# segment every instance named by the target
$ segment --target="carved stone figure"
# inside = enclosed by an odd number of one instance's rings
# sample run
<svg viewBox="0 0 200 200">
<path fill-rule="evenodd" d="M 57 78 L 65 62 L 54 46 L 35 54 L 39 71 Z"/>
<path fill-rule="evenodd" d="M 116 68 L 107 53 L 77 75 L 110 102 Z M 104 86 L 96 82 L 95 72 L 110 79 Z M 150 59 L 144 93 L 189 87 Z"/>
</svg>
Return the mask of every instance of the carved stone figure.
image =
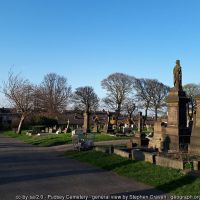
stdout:
<svg viewBox="0 0 200 200">
<path fill-rule="evenodd" d="M 174 77 L 174 87 L 178 90 L 180 90 L 182 87 L 182 72 L 180 64 L 180 60 L 176 60 L 176 64 L 173 71 Z"/>
</svg>

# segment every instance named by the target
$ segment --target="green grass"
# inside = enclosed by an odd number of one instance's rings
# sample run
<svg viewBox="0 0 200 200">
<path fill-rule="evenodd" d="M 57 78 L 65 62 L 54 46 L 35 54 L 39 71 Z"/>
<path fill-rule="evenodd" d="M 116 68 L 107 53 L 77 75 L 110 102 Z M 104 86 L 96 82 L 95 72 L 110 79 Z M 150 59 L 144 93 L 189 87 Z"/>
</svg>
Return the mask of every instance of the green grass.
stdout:
<svg viewBox="0 0 200 200">
<path fill-rule="evenodd" d="M 153 186 L 160 190 L 177 195 L 200 195 L 200 178 L 195 176 L 184 175 L 180 170 L 158 166 L 142 161 L 134 161 L 126 159 L 116 155 L 110 155 L 100 152 L 91 151 L 79 152 L 74 151 L 66 152 L 66 156 L 70 158 L 76 159 L 80 161 L 89 163 L 95 166 L 97 166 L 107 170 L 111 170 L 120 175 L 125 176 L 131 178 L 135 178 L 133 179 Z"/>
<path fill-rule="evenodd" d="M 19 135 L 15 133 L 12 131 L 4 131 L 3 134 L 13 138 L 15 138 L 30 144 L 42 146 L 54 146 L 59 145 L 72 143 L 71 134 L 67 133 L 68 134 L 64 134 L 40 136 L 35 135 L 33 136 L 28 136 L 24 133 L 26 133 L 26 131 L 22 131 L 22 134 Z M 95 134 L 94 139 L 95 142 L 100 141 L 107 141 L 114 140 L 127 139 L 131 137 L 121 137 L 113 136 L 106 134 Z"/>
<path fill-rule="evenodd" d="M 117 140 L 128 139 L 132 137 L 123 136 L 119 136 L 111 135 L 103 133 L 101 134 L 96 134 L 95 132 L 95 136 L 94 141 L 97 141 L 95 142 L 100 141 L 104 141 Z"/>
<path fill-rule="evenodd" d="M 71 136 L 71 134 L 62 134 L 56 135 L 38 136 L 37 135 L 31 136 L 27 136 L 26 133 L 25 135 L 26 131 L 22 131 L 22 134 L 19 135 L 15 133 L 12 131 L 5 131 L 7 132 L 3 132 L 3 134 L 10 137 L 15 138 L 30 144 L 41 146 L 52 146 L 56 145 L 67 144 L 72 143 Z"/>
</svg>

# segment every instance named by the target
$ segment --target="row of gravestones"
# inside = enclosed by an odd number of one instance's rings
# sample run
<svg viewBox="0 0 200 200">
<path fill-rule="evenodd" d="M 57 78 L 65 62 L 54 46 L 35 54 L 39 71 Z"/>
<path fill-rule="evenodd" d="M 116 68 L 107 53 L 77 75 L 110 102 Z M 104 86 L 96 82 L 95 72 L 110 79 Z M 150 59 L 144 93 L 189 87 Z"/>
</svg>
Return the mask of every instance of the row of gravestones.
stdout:
<svg viewBox="0 0 200 200">
<path fill-rule="evenodd" d="M 103 128 L 103 132 L 108 133 L 112 133 L 114 132 L 113 123 L 112 125 L 111 120 L 112 114 L 110 113 L 108 113 L 108 117 L 107 122 L 104 126 Z M 86 133 L 90 132 L 89 118 L 88 120 L 89 116 L 90 117 L 88 113 L 85 112 L 84 115 L 83 132 Z M 142 132 L 144 126 L 143 121 L 144 121 L 143 119 L 142 112 L 139 112 L 138 115 L 138 132 Z M 92 132 L 100 132 L 100 130 L 98 122 L 94 119 L 94 126 Z M 130 129 L 132 130 L 133 128 L 124 128 L 122 129 L 124 133 L 126 132 L 130 132 Z"/>
</svg>

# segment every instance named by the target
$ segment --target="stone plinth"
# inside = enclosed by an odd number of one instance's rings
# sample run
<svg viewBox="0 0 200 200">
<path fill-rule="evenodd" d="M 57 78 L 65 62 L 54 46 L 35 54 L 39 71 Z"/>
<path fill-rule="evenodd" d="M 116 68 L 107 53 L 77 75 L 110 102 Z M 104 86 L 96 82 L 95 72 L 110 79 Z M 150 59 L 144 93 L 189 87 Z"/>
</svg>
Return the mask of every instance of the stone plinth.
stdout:
<svg viewBox="0 0 200 200">
<path fill-rule="evenodd" d="M 196 98 L 196 102 L 197 106 L 196 113 L 194 117 L 193 127 L 191 135 L 191 139 L 189 147 L 189 153 L 197 155 L 200 155 L 200 96 L 197 96 Z"/>
<path fill-rule="evenodd" d="M 181 89 L 182 90 L 177 90 L 176 88 L 172 88 L 168 97 L 167 98 L 168 116 L 168 124 L 166 130 L 166 136 L 164 140 L 164 145 L 167 150 L 172 150 L 179 151 L 182 141 L 184 144 L 185 138 L 189 136 L 189 131 L 187 128 L 187 106 L 186 106 L 189 100 L 188 99 L 185 92 Z"/>
</svg>

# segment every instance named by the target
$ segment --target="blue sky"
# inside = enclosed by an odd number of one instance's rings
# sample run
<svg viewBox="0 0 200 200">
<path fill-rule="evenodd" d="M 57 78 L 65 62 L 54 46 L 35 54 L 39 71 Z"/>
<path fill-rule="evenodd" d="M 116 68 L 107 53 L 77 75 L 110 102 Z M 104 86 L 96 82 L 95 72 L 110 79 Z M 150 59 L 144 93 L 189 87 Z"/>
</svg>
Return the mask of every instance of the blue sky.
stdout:
<svg viewBox="0 0 200 200">
<path fill-rule="evenodd" d="M 180 59 L 183 70 L 183 83 L 199 83 L 200 70 L 199 66 L 200 62 L 200 11 L 200 1 L 196 0 L 81 0 L 0 0 L 0 83 L 7 78 L 8 71 L 12 67 L 13 71 L 29 79 L 34 83 L 40 83 L 45 75 L 50 72 L 54 72 L 67 77 L 69 83 L 74 89 L 80 86 L 92 85 L 100 97 L 105 95 L 100 85 L 100 81 L 105 78 L 110 74 L 116 72 L 123 72 L 137 77 L 154 78 L 172 87 L 172 72 L 176 59 Z"/>
</svg>

